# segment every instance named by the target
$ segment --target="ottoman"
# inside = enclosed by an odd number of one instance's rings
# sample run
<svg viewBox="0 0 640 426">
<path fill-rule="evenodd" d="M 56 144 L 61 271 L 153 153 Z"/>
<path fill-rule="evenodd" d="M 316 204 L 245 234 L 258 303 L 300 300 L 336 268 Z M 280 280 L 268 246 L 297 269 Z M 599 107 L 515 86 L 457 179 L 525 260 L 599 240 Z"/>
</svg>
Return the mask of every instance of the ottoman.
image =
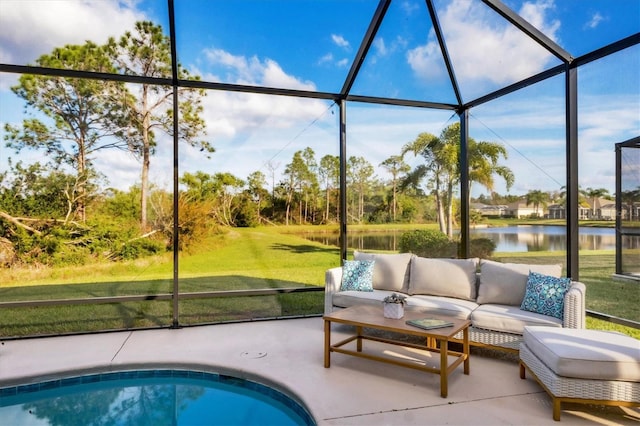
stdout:
<svg viewBox="0 0 640 426">
<path fill-rule="evenodd" d="M 523 339 L 519 350 L 521 379 L 525 379 L 525 373 L 527 369 L 551 397 L 553 401 L 553 420 L 560 420 L 561 402 L 574 402 L 635 407 L 640 405 L 640 340 L 619 333 L 585 329 L 573 329 L 538 326 L 529 326 L 524 328 Z"/>
</svg>

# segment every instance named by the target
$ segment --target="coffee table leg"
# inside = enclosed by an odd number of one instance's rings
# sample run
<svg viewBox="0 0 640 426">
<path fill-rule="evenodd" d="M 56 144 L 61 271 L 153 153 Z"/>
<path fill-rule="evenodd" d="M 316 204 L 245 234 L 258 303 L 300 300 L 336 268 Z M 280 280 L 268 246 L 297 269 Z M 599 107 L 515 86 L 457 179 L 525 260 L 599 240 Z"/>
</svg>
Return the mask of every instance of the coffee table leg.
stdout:
<svg viewBox="0 0 640 426">
<path fill-rule="evenodd" d="M 470 356 L 469 333 L 469 327 L 465 327 L 463 331 L 463 351 L 466 357 L 464 361 L 464 374 L 468 375 L 470 370 Z"/>
<path fill-rule="evenodd" d="M 448 367 L 448 341 L 443 339 L 444 340 L 439 340 L 440 360 L 440 370 L 441 392 L 441 397 L 446 398 L 448 395 L 448 373 L 447 375 Z"/>
<path fill-rule="evenodd" d="M 329 369 L 330 365 L 330 343 L 331 339 L 330 336 L 331 326 L 331 322 L 325 319 L 324 322 L 324 367 Z"/>
<path fill-rule="evenodd" d="M 356 327 L 357 341 L 357 352 L 362 352 L 362 333 L 363 327 L 359 326 Z"/>
</svg>

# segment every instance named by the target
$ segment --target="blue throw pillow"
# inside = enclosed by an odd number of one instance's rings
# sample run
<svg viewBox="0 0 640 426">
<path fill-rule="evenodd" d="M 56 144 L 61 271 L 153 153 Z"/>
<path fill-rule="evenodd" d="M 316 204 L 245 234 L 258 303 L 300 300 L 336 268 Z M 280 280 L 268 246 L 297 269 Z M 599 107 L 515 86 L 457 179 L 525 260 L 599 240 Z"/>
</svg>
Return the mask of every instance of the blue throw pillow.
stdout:
<svg viewBox="0 0 640 426">
<path fill-rule="evenodd" d="M 524 298 L 520 308 L 523 310 L 555 317 L 562 320 L 564 315 L 564 298 L 571 285 L 571 278 L 558 278 L 530 271 L 527 283 Z"/>
<path fill-rule="evenodd" d="M 350 290 L 355 291 L 373 291 L 373 273 L 375 261 L 355 261 L 345 260 L 343 264 L 343 271 L 340 291 L 346 291 Z"/>
</svg>

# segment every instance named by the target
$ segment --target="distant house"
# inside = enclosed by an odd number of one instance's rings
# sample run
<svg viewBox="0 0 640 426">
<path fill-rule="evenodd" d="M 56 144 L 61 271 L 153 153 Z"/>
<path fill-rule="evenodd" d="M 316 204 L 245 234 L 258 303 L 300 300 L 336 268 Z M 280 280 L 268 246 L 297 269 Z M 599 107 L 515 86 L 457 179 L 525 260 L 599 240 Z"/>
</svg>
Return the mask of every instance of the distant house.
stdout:
<svg viewBox="0 0 640 426">
<path fill-rule="evenodd" d="M 631 206 L 628 204 L 622 204 L 620 214 L 621 220 L 625 220 L 640 221 L 640 202 L 636 202 Z"/>
<path fill-rule="evenodd" d="M 539 205 L 537 210 L 532 204 L 528 205 L 527 206 L 525 202 L 519 201 L 511 203 L 507 206 L 507 216 L 518 218 L 526 218 L 536 214 L 540 217 L 544 217 L 545 213 L 545 208 L 543 205 Z"/>
<path fill-rule="evenodd" d="M 566 219 L 566 209 L 564 205 L 560 204 L 554 204 L 547 207 L 548 212 L 545 216 L 545 218 L 552 219 Z M 588 207 L 580 206 L 578 208 L 578 220 L 585 220 L 590 217 L 591 211 Z"/>
<path fill-rule="evenodd" d="M 558 204 L 548 205 L 548 212 L 546 217 L 550 219 L 565 219 L 566 217 L 566 211 L 564 205 Z"/>
<path fill-rule="evenodd" d="M 608 201 L 610 202 L 601 206 L 596 211 L 597 218 L 603 220 L 614 220 L 616 216 L 616 207 L 615 202 Z"/>
<path fill-rule="evenodd" d="M 504 205 L 490 205 L 479 203 L 472 203 L 471 206 L 472 209 L 478 212 L 483 216 L 487 216 L 502 217 L 507 216 L 508 206 Z"/>
<path fill-rule="evenodd" d="M 589 206 L 589 219 L 596 220 L 611 220 L 615 219 L 616 215 L 616 210 L 615 201 L 603 198 L 597 198 L 593 199 L 588 199 L 586 200 Z"/>
</svg>

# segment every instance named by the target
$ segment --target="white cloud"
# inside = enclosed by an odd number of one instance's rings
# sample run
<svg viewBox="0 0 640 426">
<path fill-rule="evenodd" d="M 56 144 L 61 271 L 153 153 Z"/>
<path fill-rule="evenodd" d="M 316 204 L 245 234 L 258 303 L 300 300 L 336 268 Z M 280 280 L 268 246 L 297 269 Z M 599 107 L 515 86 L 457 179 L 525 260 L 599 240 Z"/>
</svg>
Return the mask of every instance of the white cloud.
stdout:
<svg viewBox="0 0 640 426">
<path fill-rule="evenodd" d="M 350 44 L 344 37 L 340 35 L 332 34 L 331 37 L 332 41 L 338 46 L 346 50 L 350 50 Z"/>
<path fill-rule="evenodd" d="M 415 2 L 405 1 L 401 3 L 401 8 L 404 12 L 405 14 L 410 16 L 411 15 L 415 12 L 419 10 L 421 6 L 417 3 Z"/>
<path fill-rule="evenodd" d="M 184 164 L 183 170 L 201 170 L 208 172 L 229 171 L 242 179 L 260 167 L 300 133 L 300 140 L 296 142 L 306 144 L 301 148 L 293 143 L 291 150 L 301 149 L 313 143 L 320 143 L 321 139 L 305 140 L 315 129 L 306 129 L 317 120 L 323 122 L 328 119 L 329 102 L 313 99 L 303 99 L 286 96 L 274 96 L 249 93 L 218 91 L 209 91 L 202 100 L 204 109 L 202 116 L 206 124 L 207 138 L 217 150 L 207 161 L 198 150 L 181 145 L 181 160 Z M 261 60 L 256 56 L 248 57 L 232 54 L 222 49 L 213 48 L 205 50 L 204 55 L 208 63 L 204 66 L 225 74 L 222 78 L 211 74 L 204 74 L 203 79 L 209 81 L 221 81 L 238 84 L 255 85 L 314 91 L 316 86 L 311 82 L 301 80 L 287 73 L 276 61 L 269 59 Z M 292 154 L 286 151 L 277 159 L 285 162 L 290 160 Z M 337 139 L 337 132 L 328 137 Z M 327 56 L 325 60 L 334 59 Z"/>
<path fill-rule="evenodd" d="M 104 155 L 96 155 L 94 162 L 97 169 L 103 171 L 109 181 L 109 186 L 123 191 L 128 189 L 132 186 L 141 182 L 141 162 L 134 157 L 131 153 L 119 150 L 111 150 L 107 153 L 103 152 Z M 151 169 L 155 170 L 158 166 L 157 161 L 157 155 L 151 161 Z M 167 172 L 172 168 L 166 168 Z"/>
<path fill-rule="evenodd" d="M 598 12 L 596 12 L 586 24 L 585 22 L 584 28 L 593 29 L 595 29 L 601 22 L 605 20 L 605 18 Z"/>
<path fill-rule="evenodd" d="M 88 40 L 98 43 L 105 43 L 109 36 L 119 37 L 125 31 L 131 29 L 136 21 L 144 19 L 144 15 L 135 9 L 135 1 L 72 0 L 23 1 L 19 0 L 3 0 L 0 15 L 0 51 L 0 62 L 21 64 L 32 63 L 41 55 L 48 53 L 55 47 L 71 44 L 80 44 Z"/>
<path fill-rule="evenodd" d="M 513 26 L 498 17 L 483 4 L 466 0 L 453 0 L 440 15 L 440 20 L 449 53 L 452 59 L 456 75 L 459 80 L 479 88 L 480 82 L 488 80 L 496 84 L 506 84 L 516 81 L 540 71 L 552 59 L 552 55 Z M 439 46 L 432 31 L 427 43 L 407 51 L 407 61 L 419 78 L 431 78 L 444 72 Z M 549 21 L 546 12 L 554 7 L 553 1 L 540 0 L 536 2 L 525 2 L 518 13 L 553 40 L 561 24 L 557 21 Z"/>
<path fill-rule="evenodd" d="M 407 60 L 414 72 L 420 79 L 427 80 L 432 78 L 436 78 L 445 74 L 444 64 L 442 60 L 441 52 L 437 42 L 430 42 L 425 45 L 419 46 L 407 52 Z"/>
<path fill-rule="evenodd" d="M 378 56 L 385 56 L 388 52 L 383 38 L 382 37 L 378 37 L 373 41 L 373 46 L 375 50 L 375 54 Z"/>
<path fill-rule="evenodd" d="M 388 57 L 396 52 L 401 49 L 406 49 L 407 43 L 406 39 L 400 36 L 398 36 L 389 43 L 382 37 L 376 37 L 372 44 L 373 49 L 368 54 L 367 59 L 371 64 L 375 64 L 379 58 Z"/>
<path fill-rule="evenodd" d="M 344 58 L 336 60 L 332 53 L 327 53 L 318 60 L 318 65 L 330 65 L 334 66 L 338 68 L 344 68 L 348 66 L 350 62 L 348 58 Z"/>
<path fill-rule="evenodd" d="M 554 190 L 565 183 L 565 119 L 563 98 L 543 97 L 532 103 L 527 92 L 483 105 L 473 110 L 471 118 L 471 136 L 479 140 L 488 140 L 506 144 L 510 156 L 505 164 L 513 170 L 516 176 L 515 184 L 510 193 L 523 194 L 531 189 Z M 615 193 L 615 157 L 614 144 L 636 136 L 640 125 L 640 117 L 637 113 L 637 94 L 623 95 L 584 95 L 580 96 L 578 114 L 579 184 L 584 188 L 588 187 L 607 188 L 611 193 Z M 501 193 L 506 191 L 499 181 L 497 191 Z"/>
<path fill-rule="evenodd" d="M 312 91 L 316 90 L 315 83 L 308 81 L 302 81 L 295 77 L 285 73 L 277 62 L 268 58 L 262 61 L 256 56 L 248 58 L 241 55 L 234 55 L 222 49 L 213 48 L 204 50 L 205 57 L 210 65 L 216 68 L 221 68 L 227 71 L 226 76 L 221 80 L 229 83 L 275 87 L 299 90 L 308 90 Z M 212 81 L 220 81 L 220 77 L 216 77 L 210 75 L 206 77 Z"/>
<path fill-rule="evenodd" d="M 319 65 L 329 65 L 334 66 L 338 68 L 343 68 L 349 65 L 349 59 L 347 58 L 337 59 L 334 53 L 328 52 L 319 59 L 318 62 Z M 343 36 L 335 34 L 331 34 L 331 39 L 333 43 L 337 46 L 343 51 L 350 52 L 351 50 L 351 45 Z M 341 53 L 337 56 L 342 56 L 343 53 Z"/>
<path fill-rule="evenodd" d="M 316 100 L 307 100 L 284 96 L 274 96 L 246 93 L 212 91 L 203 99 L 204 109 L 204 118 L 207 125 L 207 133 L 212 136 L 214 141 L 218 137 L 229 138 L 240 134 L 253 132 L 257 129 L 285 129 L 296 126 L 307 124 L 322 114 L 328 108 L 324 102 Z"/>
<path fill-rule="evenodd" d="M 327 53 L 318 60 L 318 63 L 321 64 L 332 63 L 334 59 L 334 57 L 332 53 Z"/>
</svg>

